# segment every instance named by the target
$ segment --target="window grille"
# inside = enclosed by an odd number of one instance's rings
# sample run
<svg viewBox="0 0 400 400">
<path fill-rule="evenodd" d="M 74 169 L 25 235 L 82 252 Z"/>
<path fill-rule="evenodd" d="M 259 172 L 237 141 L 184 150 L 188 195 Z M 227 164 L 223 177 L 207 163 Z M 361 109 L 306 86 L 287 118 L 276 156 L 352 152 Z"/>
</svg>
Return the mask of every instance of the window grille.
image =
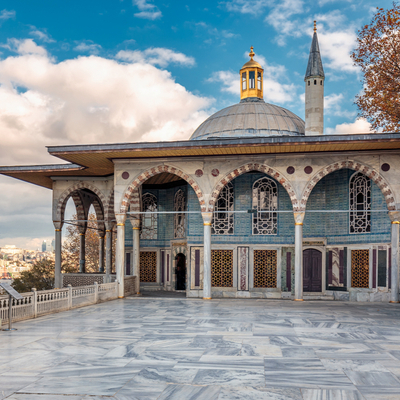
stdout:
<svg viewBox="0 0 400 400">
<path fill-rule="evenodd" d="M 158 209 L 157 204 L 157 200 L 156 196 L 150 193 L 145 193 L 142 197 L 142 211 L 146 213 L 142 215 L 141 239 L 157 239 L 158 224 L 157 223 L 157 214 L 152 214 L 149 212 L 156 212 Z"/>
<path fill-rule="evenodd" d="M 174 202 L 174 211 L 179 213 L 174 214 L 174 238 L 185 238 L 185 216 L 184 212 L 186 208 L 186 202 L 184 192 L 180 189 L 175 193 Z"/>
<path fill-rule="evenodd" d="M 255 87 L 255 71 L 249 71 L 249 89 L 254 89 Z"/>
<path fill-rule="evenodd" d="M 277 206 L 278 202 L 277 185 L 273 180 L 266 177 L 262 177 L 253 184 L 252 199 L 252 204 L 253 210 L 257 210 L 257 212 L 253 214 L 253 222 L 252 231 L 254 235 L 277 235 Z"/>
<path fill-rule="evenodd" d="M 233 184 L 230 182 L 228 182 L 221 191 L 217 200 L 214 210 L 213 218 L 212 223 L 212 234 L 223 235 L 228 235 L 234 233 L 234 217 L 233 213 L 228 212 L 234 210 L 234 195 Z"/>
<path fill-rule="evenodd" d="M 371 209 L 371 180 L 362 173 L 357 172 L 350 178 L 349 191 L 350 197 L 349 201 L 350 209 L 350 233 L 367 233 L 371 231 L 371 214 L 369 210 Z"/>
<path fill-rule="evenodd" d="M 257 75 L 257 88 L 258 90 L 262 90 L 262 81 L 261 72 L 258 72 Z"/>
<path fill-rule="evenodd" d="M 242 75 L 242 90 L 246 90 L 247 88 L 246 80 L 247 80 L 246 72 L 243 72 Z"/>
</svg>

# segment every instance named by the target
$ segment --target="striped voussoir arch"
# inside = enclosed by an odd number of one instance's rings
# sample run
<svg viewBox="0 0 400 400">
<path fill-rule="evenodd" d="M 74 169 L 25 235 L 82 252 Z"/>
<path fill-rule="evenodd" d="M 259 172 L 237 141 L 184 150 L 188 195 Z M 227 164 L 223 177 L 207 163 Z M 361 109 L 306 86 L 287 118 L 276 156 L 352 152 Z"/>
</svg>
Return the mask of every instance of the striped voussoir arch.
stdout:
<svg viewBox="0 0 400 400">
<path fill-rule="evenodd" d="M 58 200 L 57 207 L 57 216 L 61 222 L 64 218 L 64 214 L 66 205 L 69 197 L 76 197 L 74 193 L 79 193 L 79 190 L 83 189 L 87 189 L 91 191 L 97 195 L 104 209 L 106 208 L 107 202 L 105 197 L 103 193 L 96 187 L 92 184 L 87 182 L 82 181 L 77 183 L 70 187 L 62 193 Z M 81 219 L 80 213 L 77 208 L 78 218 Z M 82 206 L 83 209 L 83 203 Z M 81 218 L 84 219 L 86 218 Z"/>
<path fill-rule="evenodd" d="M 186 256 L 187 250 L 186 251 L 186 246 L 173 246 L 172 253 L 173 258 L 175 258 L 178 254 L 182 254 Z"/>
<path fill-rule="evenodd" d="M 313 189 L 320 180 L 327 175 L 335 171 L 342 169 L 349 169 L 360 172 L 370 178 L 381 190 L 386 202 L 388 210 L 392 211 L 396 209 L 394 194 L 387 182 L 379 172 L 367 165 L 354 161 L 342 161 L 340 162 L 336 162 L 323 168 L 312 177 L 304 189 L 300 204 L 300 211 L 305 211 L 308 199 Z"/>
<path fill-rule="evenodd" d="M 185 173 L 179 169 L 175 167 L 167 165 L 160 165 L 155 167 L 154 167 L 147 170 L 142 173 L 133 180 L 126 190 L 121 202 L 120 211 L 121 214 L 125 214 L 128 210 L 130 199 L 135 190 L 141 186 L 144 182 L 153 176 L 165 172 L 167 172 L 178 176 L 185 180 L 193 189 L 198 197 L 202 213 L 206 211 L 206 206 L 203 194 L 199 186 L 195 180 Z"/>
<path fill-rule="evenodd" d="M 299 207 L 297 197 L 294 189 L 291 183 L 279 172 L 268 166 L 264 164 L 253 163 L 249 163 L 241 166 L 234 170 L 228 174 L 217 183 L 213 189 L 211 197 L 209 203 L 208 211 L 211 212 L 213 211 L 215 204 L 221 191 L 225 185 L 234 179 L 243 174 L 252 171 L 258 171 L 264 173 L 278 181 L 286 190 L 290 198 L 294 211 L 297 211 Z"/>
</svg>

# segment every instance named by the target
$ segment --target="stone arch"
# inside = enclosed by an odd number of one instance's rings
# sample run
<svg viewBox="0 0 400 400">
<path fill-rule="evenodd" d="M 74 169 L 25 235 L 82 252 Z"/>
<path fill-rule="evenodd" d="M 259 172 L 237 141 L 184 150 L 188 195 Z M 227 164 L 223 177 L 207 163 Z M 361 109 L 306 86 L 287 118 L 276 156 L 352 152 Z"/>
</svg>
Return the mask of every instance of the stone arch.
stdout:
<svg viewBox="0 0 400 400">
<path fill-rule="evenodd" d="M 186 257 L 187 256 L 186 252 L 187 254 L 186 246 L 173 246 L 172 252 L 172 256 L 174 260 L 175 258 L 178 254 L 182 254 Z"/>
<path fill-rule="evenodd" d="M 248 172 L 253 171 L 258 171 L 264 173 L 278 181 L 286 190 L 290 198 L 294 211 L 298 211 L 299 207 L 298 200 L 294 189 L 292 185 L 288 180 L 283 174 L 264 164 L 253 163 L 249 163 L 241 166 L 235 169 L 228 174 L 217 183 L 213 188 L 211 197 L 209 203 L 208 212 L 213 212 L 214 207 L 217 200 L 220 192 L 225 185 L 229 182 L 241 175 Z"/>
<path fill-rule="evenodd" d="M 91 191 L 97 195 L 100 201 L 103 206 L 107 203 L 104 195 L 99 189 L 89 182 L 82 181 L 75 184 L 64 191 L 61 195 L 58 200 L 57 207 L 57 217 L 59 221 L 63 220 L 65 209 L 69 197 L 73 196 L 74 192 L 79 193 L 79 189 L 87 189 Z"/>
<path fill-rule="evenodd" d="M 96 216 L 97 222 L 97 226 L 99 230 L 104 231 L 105 224 L 104 219 L 104 214 L 103 207 L 99 200 L 97 198 L 93 200 L 92 204 L 94 208 Z"/>
<path fill-rule="evenodd" d="M 343 161 L 339 162 L 336 162 L 321 169 L 310 179 L 303 192 L 300 203 L 300 211 L 305 211 L 307 202 L 312 190 L 321 179 L 331 173 L 341 169 L 350 169 L 362 173 L 371 179 L 381 190 L 386 202 L 389 211 L 394 211 L 396 208 L 394 194 L 387 181 L 376 170 L 369 166 L 355 161 Z"/>
<path fill-rule="evenodd" d="M 106 222 L 110 222 L 113 220 L 115 220 L 114 207 L 114 188 L 113 188 L 110 193 L 107 200 L 106 201 L 103 205 L 104 211 L 104 218 Z"/>
<path fill-rule="evenodd" d="M 160 173 L 167 172 L 178 176 L 185 180 L 193 189 L 198 197 L 202 213 L 206 211 L 206 206 L 203 194 L 199 186 L 195 180 L 181 170 L 176 167 L 171 166 L 167 165 L 158 165 L 147 170 L 138 175 L 130 184 L 126 190 L 122 199 L 120 206 L 120 213 L 125 214 L 128 210 L 130 199 L 134 191 L 140 187 L 143 183 L 151 177 Z"/>
</svg>

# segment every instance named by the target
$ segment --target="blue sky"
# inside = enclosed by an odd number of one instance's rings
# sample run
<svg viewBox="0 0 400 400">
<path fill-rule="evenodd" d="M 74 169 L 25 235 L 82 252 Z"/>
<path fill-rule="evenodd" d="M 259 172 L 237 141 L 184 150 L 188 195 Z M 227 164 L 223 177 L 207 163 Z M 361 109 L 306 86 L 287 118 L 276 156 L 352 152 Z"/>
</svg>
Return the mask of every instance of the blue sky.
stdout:
<svg viewBox="0 0 400 400">
<path fill-rule="evenodd" d="M 317 19 L 319 40 L 326 77 L 325 92 L 325 133 L 352 133 L 369 131 L 367 121 L 356 121 L 357 109 L 353 103 L 356 94 L 362 89 L 359 72 L 352 64 L 349 54 L 354 47 L 357 30 L 370 21 L 376 6 L 391 8 L 391 1 L 321 0 L 317 1 L 285 0 L 175 1 L 142 0 L 74 1 L 16 1 L 2 0 L 0 13 L 0 165 L 36 164 L 58 162 L 46 154 L 45 145 L 105 142 L 175 140 L 187 139 L 198 125 L 213 112 L 239 101 L 238 71 L 247 60 L 250 46 L 254 46 L 256 58 L 265 68 L 264 96 L 266 101 L 286 107 L 304 119 L 304 77 L 312 33 L 313 20 Z M 53 230 L 50 217 L 51 195 L 49 191 L 0 177 L 3 195 L 0 199 L 0 245 L 11 244 L 33 248 L 44 238 L 51 238 Z"/>
</svg>

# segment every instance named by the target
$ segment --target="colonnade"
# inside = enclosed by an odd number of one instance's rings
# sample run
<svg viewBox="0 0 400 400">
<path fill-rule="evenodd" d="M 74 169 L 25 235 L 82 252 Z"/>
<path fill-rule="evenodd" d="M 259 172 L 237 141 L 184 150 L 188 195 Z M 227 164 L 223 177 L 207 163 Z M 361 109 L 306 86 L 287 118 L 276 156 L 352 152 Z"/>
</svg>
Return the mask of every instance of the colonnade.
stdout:
<svg viewBox="0 0 400 400">
<path fill-rule="evenodd" d="M 389 211 L 389 216 L 391 220 L 391 303 L 399 303 L 399 243 L 400 211 Z M 294 301 L 303 301 L 303 223 L 306 212 L 294 212 L 295 232 L 295 280 Z M 211 288 L 211 234 L 212 212 L 202 212 L 204 231 L 204 255 L 203 278 L 203 300 L 212 299 Z M 115 263 L 116 269 L 116 275 L 119 286 L 118 296 L 124 298 L 125 254 L 125 230 L 126 214 L 115 214 L 117 225 L 117 239 Z M 136 294 L 140 292 L 140 218 L 136 216 L 130 219 L 133 231 L 132 274 L 137 277 L 136 284 Z M 61 287 L 61 233 L 63 222 L 55 221 L 55 287 Z M 106 246 L 106 275 L 111 275 L 112 245 L 112 222 L 106 222 L 105 238 Z M 80 272 L 85 272 L 85 235 L 81 233 L 80 248 Z M 104 233 L 99 238 L 100 254 L 99 270 L 104 273 Z"/>
</svg>

